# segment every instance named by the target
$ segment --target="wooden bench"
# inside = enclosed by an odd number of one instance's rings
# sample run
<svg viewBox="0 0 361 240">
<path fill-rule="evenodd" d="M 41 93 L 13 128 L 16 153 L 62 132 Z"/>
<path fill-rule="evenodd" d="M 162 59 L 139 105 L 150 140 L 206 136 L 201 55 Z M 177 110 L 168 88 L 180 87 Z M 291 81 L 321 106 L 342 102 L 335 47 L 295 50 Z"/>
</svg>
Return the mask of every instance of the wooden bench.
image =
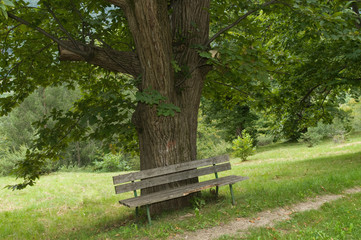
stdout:
<svg viewBox="0 0 361 240">
<path fill-rule="evenodd" d="M 149 224 L 151 224 L 151 219 L 149 209 L 150 204 L 161 202 L 176 198 L 182 197 L 201 190 L 213 187 L 216 187 L 216 196 L 218 193 L 218 187 L 220 186 L 229 185 L 233 206 L 235 203 L 232 185 L 234 183 L 248 179 L 248 177 L 229 175 L 231 176 L 218 177 L 218 172 L 229 170 L 231 169 L 228 155 L 225 155 L 201 160 L 197 160 L 173 165 L 124 174 L 113 177 L 113 182 L 115 186 L 115 190 L 116 194 L 132 191 L 134 192 L 134 197 L 118 201 L 122 204 L 128 207 L 136 207 L 136 214 L 138 217 L 138 207 L 142 206 L 146 206 L 147 213 Z M 215 179 L 205 181 L 183 186 L 176 187 L 169 189 L 163 190 L 149 194 L 140 196 L 137 194 L 137 190 L 162 185 L 187 179 L 189 179 L 210 174 L 215 174 Z"/>
</svg>

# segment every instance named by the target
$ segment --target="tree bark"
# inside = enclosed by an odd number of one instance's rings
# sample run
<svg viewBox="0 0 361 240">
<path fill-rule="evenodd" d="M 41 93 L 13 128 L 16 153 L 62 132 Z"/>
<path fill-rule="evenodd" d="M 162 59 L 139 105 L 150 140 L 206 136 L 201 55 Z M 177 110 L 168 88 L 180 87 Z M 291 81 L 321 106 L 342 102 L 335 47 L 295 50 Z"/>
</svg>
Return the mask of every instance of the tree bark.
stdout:
<svg viewBox="0 0 361 240">
<path fill-rule="evenodd" d="M 198 67 L 203 62 L 194 46 L 203 44 L 208 41 L 209 29 L 209 16 L 208 12 L 209 0 L 192 0 L 174 1 L 172 8 L 172 14 L 168 16 L 167 1 L 153 1 L 133 0 L 125 10 L 126 14 L 135 43 L 142 71 L 142 82 L 139 87 L 141 91 L 148 88 L 155 89 L 168 99 L 168 102 L 180 107 L 181 112 L 172 117 L 157 116 L 156 107 L 140 103 L 135 111 L 134 121 L 138 131 L 140 151 L 140 165 L 142 170 L 195 160 L 197 151 L 196 147 L 197 125 L 198 112 L 204 79 L 207 71 Z M 178 208 L 187 205 L 188 199 L 177 199 L 158 205 L 154 205 L 151 210 L 155 212 L 162 209 Z M 171 62 L 175 61 L 183 71 L 175 73 Z M 146 194 L 159 189 L 146 189 L 142 194 Z M 193 179 L 187 182 L 175 183 L 180 185 L 199 180 Z M 172 187 L 171 184 L 160 188 Z"/>
<path fill-rule="evenodd" d="M 209 41 L 209 10 L 210 0 L 184 0 L 178 1 L 156 0 L 106 0 L 124 9 L 125 14 L 136 46 L 136 54 L 103 49 L 98 47 L 86 46 L 80 44 L 73 46 L 71 42 L 62 42 L 59 51 L 61 60 L 85 61 L 112 71 L 131 74 L 135 77 L 141 76 L 142 80 L 138 87 L 140 91 L 150 88 L 156 90 L 167 98 L 166 102 L 174 104 L 180 108 L 181 112 L 172 117 L 158 116 L 156 106 L 150 106 L 139 102 L 133 117 L 133 121 L 137 129 L 139 139 L 140 159 L 140 166 L 141 170 L 165 166 L 195 160 L 197 156 L 197 146 L 196 148 L 198 111 L 205 77 L 210 68 L 205 66 L 206 59 L 202 59 L 199 55 L 196 46 L 202 46 Z M 161 204 L 152 204 L 151 212 L 157 212 L 161 210 L 178 208 L 188 205 L 188 197 L 180 199 L 171 200 Z M 178 185 L 182 185 L 198 181 L 198 178 L 144 190 L 141 194 L 145 194 Z M 171 63 L 178 65 L 182 70 L 176 72 Z M 77 47 L 77 53 L 72 52 L 73 48 Z"/>
<path fill-rule="evenodd" d="M 92 45 L 87 45 L 80 42 L 76 42 L 76 46 L 70 41 L 61 41 L 62 45 L 58 45 L 59 53 L 59 59 L 62 61 L 85 61 L 96 66 L 98 66 L 113 72 L 119 72 L 131 75 L 135 77 L 139 76 L 141 72 L 137 55 L 133 52 L 127 52 L 104 48 Z M 78 52 L 82 53 L 81 55 L 73 52 L 74 47 Z"/>
</svg>

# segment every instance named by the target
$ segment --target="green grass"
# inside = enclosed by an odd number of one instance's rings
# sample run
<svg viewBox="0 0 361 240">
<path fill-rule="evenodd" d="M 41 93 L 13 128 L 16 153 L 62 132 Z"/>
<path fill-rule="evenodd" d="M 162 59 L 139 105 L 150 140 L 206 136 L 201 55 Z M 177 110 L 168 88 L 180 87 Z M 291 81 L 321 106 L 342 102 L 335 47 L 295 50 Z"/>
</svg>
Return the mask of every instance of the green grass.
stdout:
<svg viewBox="0 0 361 240">
<path fill-rule="evenodd" d="M 216 201 L 208 191 L 203 191 L 203 197 L 206 203 L 199 211 L 191 208 L 170 212 L 165 212 L 159 215 L 153 216 L 152 226 L 147 226 L 145 217 L 139 225 L 135 224 L 134 215 L 134 209 L 129 209 L 118 204 L 118 199 L 130 197 L 131 194 L 114 195 L 111 176 L 115 173 L 57 173 L 42 177 L 35 187 L 13 192 L 5 189 L 0 189 L 0 239 L 130 239 L 145 238 L 154 239 L 165 238 L 174 234 L 213 226 L 230 221 L 238 217 L 252 216 L 267 209 L 284 206 L 302 201 L 309 197 L 323 194 L 338 193 L 347 188 L 361 185 L 361 137 L 356 135 L 343 145 L 336 145 L 329 141 L 311 148 L 301 144 L 275 144 L 258 149 L 258 153 L 245 162 L 241 162 L 240 159 L 231 159 L 232 170 L 226 173 L 247 176 L 251 179 L 233 185 L 237 204 L 233 207 L 230 200 L 229 188 L 225 187 L 220 188 L 220 196 Z M 0 186 L 14 183 L 15 179 L 3 176 L 0 180 Z"/>
<path fill-rule="evenodd" d="M 293 214 L 290 220 L 281 222 L 272 227 L 268 227 L 252 229 L 249 234 L 241 236 L 224 236 L 218 239 L 220 240 L 253 239 L 257 240 L 260 239 L 264 240 L 271 239 L 295 239 L 299 240 L 304 239 L 306 240 L 311 239 L 349 239 L 360 239 L 361 233 L 361 193 L 349 195 L 342 199 L 329 203 L 323 205 L 320 210 L 315 210 Z"/>
</svg>

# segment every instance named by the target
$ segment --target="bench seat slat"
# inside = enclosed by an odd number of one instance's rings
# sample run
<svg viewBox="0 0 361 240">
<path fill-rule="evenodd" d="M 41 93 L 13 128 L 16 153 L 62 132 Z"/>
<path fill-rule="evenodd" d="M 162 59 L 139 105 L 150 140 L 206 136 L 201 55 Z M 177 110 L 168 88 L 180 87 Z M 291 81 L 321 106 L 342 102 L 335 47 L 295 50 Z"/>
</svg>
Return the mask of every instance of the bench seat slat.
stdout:
<svg viewBox="0 0 361 240">
<path fill-rule="evenodd" d="M 115 186 L 115 191 L 117 194 L 130 191 L 156 186 L 169 183 L 188 179 L 205 175 L 210 174 L 216 172 L 226 171 L 231 169 L 230 162 L 222 164 L 208 167 L 180 172 L 175 173 L 158 177 L 156 177 L 142 181 L 134 182 L 126 184 Z"/>
<path fill-rule="evenodd" d="M 132 181 L 142 179 L 149 178 L 157 176 L 169 174 L 171 173 L 183 171 L 196 168 L 225 162 L 229 162 L 229 155 L 222 155 L 224 156 L 219 156 L 206 159 L 187 162 L 172 165 L 168 166 L 155 168 L 126 174 L 119 175 L 113 177 L 113 181 L 114 185 L 115 185 Z"/>
<path fill-rule="evenodd" d="M 222 186 L 235 183 L 241 181 L 248 179 L 248 177 L 245 177 L 232 175 L 228 176 L 197 183 L 183 186 L 178 188 L 175 188 L 154 193 L 142 196 L 132 198 L 119 201 L 122 204 L 129 207 L 137 207 L 158 202 L 160 202 L 176 198 L 185 196 L 191 193 L 201 191 L 201 190 L 216 186 Z"/>
</svg>

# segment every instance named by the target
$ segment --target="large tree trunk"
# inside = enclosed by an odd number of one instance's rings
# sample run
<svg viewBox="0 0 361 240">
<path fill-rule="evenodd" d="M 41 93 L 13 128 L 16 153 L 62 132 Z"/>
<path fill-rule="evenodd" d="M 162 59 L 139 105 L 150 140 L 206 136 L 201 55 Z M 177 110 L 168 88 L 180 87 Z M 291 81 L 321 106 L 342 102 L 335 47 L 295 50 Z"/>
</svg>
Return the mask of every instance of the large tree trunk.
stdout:
<svg viewBox="0 0 361 240">
<path fill-rule="evenodd" d="M 141 91 L 148 88 L 156 90 L 166 97 L 168 102 L 180 107 L 181 112 L 172 117 L 158 116 L 156 107 L 140 103 L 137 108 L 134 118 L 139 137 L 140 151 L 140 165 L 142 170 L 195 160 L 196 156 L 197 118 L 203 84 L 207 70 L 199 67 L 203 61 L 193 46 L 203 44 L 208 41 L 209 16 L 208 12 L 209 0 L 193 0 L 173 1 L 171 16 L 168 10 L 167 1 L 153 1 L 135 0 L 125 9 L 131 31 L 133 35 L 142 71 L 142 81 L 139 87 Z M 153 207 L 152 212 L 166 208 L 177 208 L 187 204 L 187 199 L 178 199 Z M 172 65 L 172 60 L 176 62 L 183 71 L 176 73 Z M 148 189 L 141 194 L 154 191 L 156 189 Z M 187 182 L 199 181 L 196 178 Z M 176 184 L 188 184 L 186 182 Z"/>
<path fill-rule="evenodd" d="M 140 149 L 140 162 L 141 170 L 149 169 L 189 161 L 196 159 L 197 118 L 201 95 L 205 77 L 211 67 L 199 56 L 197 47 L 207 45 L 209 38 L 209 10 L 210 0 L 106 0 L 115 4 L 124 10 L 135 44 L 137 52 L 123 52 L 92 46 L 85 46 L 80 43 L 58 40 L 61 60 L 80 61 L 85 61 L 112 71 L 126 73 L 136 78 L 141 77 L 141 82 L 138 87 L 140 91 L 150 88 L 157 91 L 167 98 L 167 103 L 172 103 L 180 108 L 181 112 L 172 117 L 158 116 L 156 106 L 151 106 L 139 103 L 133 117 L 138 132 Z M 187 204 L 187 199 L 176 199 L 165 203 L 160 206 L 156 205 L 150 210 L 178 208 Z M 190 180 L 160 187 L 165 188 L 197 181 L 198 179 Z M 145 189 L 141 194 L 146 194 L 160 189 Z M 181 71 L 175 71 L 174 65 L 178 65 Z"/>
</svg>

